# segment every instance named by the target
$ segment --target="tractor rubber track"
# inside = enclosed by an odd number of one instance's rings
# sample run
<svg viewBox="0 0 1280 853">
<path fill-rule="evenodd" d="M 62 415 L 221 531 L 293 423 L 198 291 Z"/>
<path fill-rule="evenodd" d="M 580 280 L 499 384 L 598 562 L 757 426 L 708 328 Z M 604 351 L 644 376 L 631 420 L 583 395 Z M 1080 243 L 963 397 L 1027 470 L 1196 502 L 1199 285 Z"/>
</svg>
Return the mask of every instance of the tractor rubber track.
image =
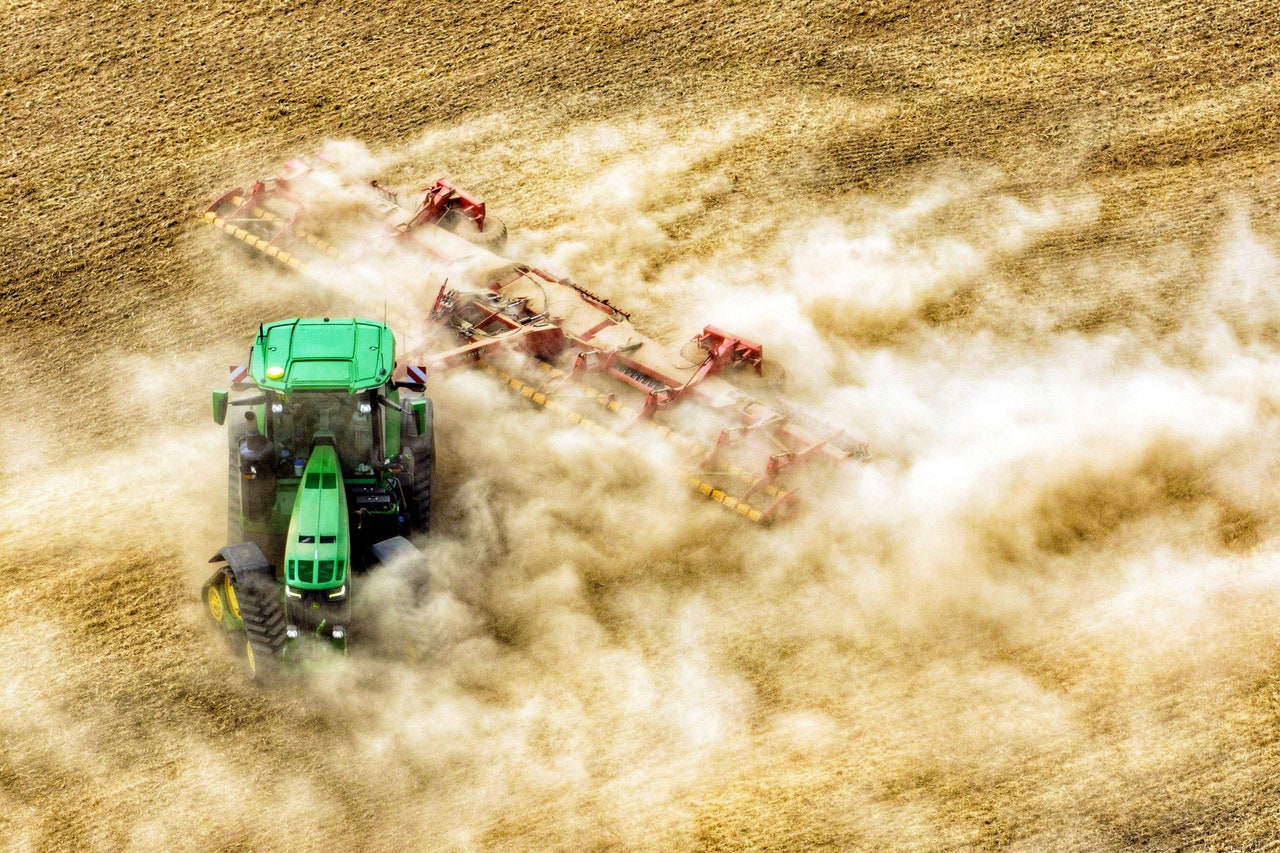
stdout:
<svg viewBox="0 0 1280 853">
<path fill-rule="evenodd" d="M 434 474 L 434 441 L 433 410 L 428 399 L 425 428 L 421 435 L 415 434 L 406 420 L 402 434 L 402 440 L 412 455 L 411 493 L 406 496 L 410 505 L 410 516 L 414 532 L 423 536 L 429 532 L 431 517 L 431 493 Z"/>
<path fill-rule="evenodd" d="M 411 505 L 415 532 L 425 535 L 429 532 L 431 509 L 431 485 L 434 463 L 434 449 L 429 437 L 416 437 L 409 447 L 413 456 L 413 469 Z"/>
<path fill-rule="evenodd" d="M 285 615 L 278 594 L 278 589 L 272 578 L 263 573 L 254 572 L 243 578 L 237 578 L 237 595 L 241 620 L 243 621 L 248 640 L 259 665 L 276 657 L 285 645 L 286 635 Z"/>
</svg>

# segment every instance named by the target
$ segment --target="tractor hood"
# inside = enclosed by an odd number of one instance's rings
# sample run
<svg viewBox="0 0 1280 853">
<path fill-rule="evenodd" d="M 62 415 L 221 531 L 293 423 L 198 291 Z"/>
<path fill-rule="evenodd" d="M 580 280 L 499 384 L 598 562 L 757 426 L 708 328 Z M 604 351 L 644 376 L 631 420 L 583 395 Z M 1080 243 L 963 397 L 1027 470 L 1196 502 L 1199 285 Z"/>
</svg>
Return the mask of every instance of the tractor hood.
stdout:
<svg viewBox="0 0 1280 853">
<path fill-rule="evenodd" d="M 316 445 L 313 450 L 304 472 L 296 495 L 287 536 L 285 555 L 286 565 L 285 579 L 288 586 L 302 590 L 333 589 L 345 584 L 350 560 L 350 547 L 346 496 L 340 466 L 334 448 L 327 445 Z"/>
</svg>

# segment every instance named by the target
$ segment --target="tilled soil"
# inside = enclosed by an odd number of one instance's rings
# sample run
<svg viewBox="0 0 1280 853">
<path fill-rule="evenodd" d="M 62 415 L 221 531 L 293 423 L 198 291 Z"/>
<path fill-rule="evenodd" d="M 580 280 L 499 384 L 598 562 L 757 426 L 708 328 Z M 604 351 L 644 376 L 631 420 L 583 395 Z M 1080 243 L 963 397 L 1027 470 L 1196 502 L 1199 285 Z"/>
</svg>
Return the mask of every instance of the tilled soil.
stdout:
<svg viewBox="0 0 1280 853">
<path fill-rule="evenodd" d="M 1280 45 L 1270 4 L 676 2 L 382 3 L 357 12 L 329 2 L 138 4 L 9 2 L 0 65 L 0 288 L 9 389 L 0 400 L 5 489 L 0 517 L 0 835 L 11 850 L 502 849 L 1268 849 L 1280 834 L 1277 518 L 1280 459 L 1277 63 Z M 378 640 L 340 668 L 264 689 L 244 683 L 236 657 L 204 623 L 197 596 L 205 559 L 221 545 L 223 442 L 207 403 L 262 319 L 382 309 L 412 339 L 425 294 L 333 276 L 324 287 L 289 278 L 227 246 L 198 217 L 218 193 L 336 141 L 406 187 L 443 174 L 483 194 L 512 229 L 512 250 L 627 306 L 645 331 L 677 342 L 708 321 L 758 337 L 787 369 L 791 394 L 870 438 L 877 459 L 815 488 L 789 523 L 757 530 L 689 497 L 652 458 L 579 436 L 471 374 L 444 376 L 434 390 L 442 454 L 429 595 L 410 576 L 372 578 L 363 608 Z"/>
</svg>

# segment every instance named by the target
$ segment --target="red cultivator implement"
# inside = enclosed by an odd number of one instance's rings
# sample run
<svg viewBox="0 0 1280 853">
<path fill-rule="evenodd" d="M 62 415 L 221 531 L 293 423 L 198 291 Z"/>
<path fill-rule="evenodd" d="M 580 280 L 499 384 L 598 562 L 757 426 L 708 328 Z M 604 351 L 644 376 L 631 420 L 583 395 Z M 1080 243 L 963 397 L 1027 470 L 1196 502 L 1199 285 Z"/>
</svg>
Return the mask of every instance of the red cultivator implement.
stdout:
<svg viewBox="0 0 1280 853">
<path fill-rule="evenodd" d="M 437 282 L 447 273 L 455 283 L 439 285 L 429 320 L 457 335 L 460 346 L 420 358 L 404 368 L 404 381 L 420 385 L 433 373 L 474 363 L 526 398 L 589 429 L 633 436 L 651 429 L 673 444 L 684 462 L 679 475 L 699 491 L 752 521 L 770 521 L 795 498 L 789 483 L 795 470 L 817 460 L 866 459 L 867 446 L 836 429 L 824 426 L 772 395 L 748 392 L 728 379 L 760 377 L 763 365 L 762 346 L 709 325 L 678 353 L 637 332 L 627 313 L 572 282 L 492 254 L 505 238 L 505 227 L 486 212 L 483 202 L 439 180 L 413 209 L 401 207 L 397 196 L 374 182 L 360 189 L 363 214 L 378 222 L 378 239 L 403 243 L 430 266 Z M 318 174 L 312 164 L 291 160 L 283 177 L 256 182 L 249 191 L 234 190 L 216 201 L 205 214 L 206 221 L 294 269 L 303 269 L 316 257 L 346 258 L 349 253 L 369 250 L 367 235 L 356 247 L 337 248 L 338 241 L 321 231 L 303 200 Z"/>
<path fill-rule="evenodd" d="M 238 187 L 224 194 L 205 211 L 204 220 L 292 268 L 300 269 L 318 254 L 343 258 L 333 240 L 318 229 L 325 224 L 304 213 L 304 202 L 323 192 L 325 183 L 332 189 L 336 176 L 301 158 L 288 161 L 281 176 L 255 181 L 248 191 Z M 388 239 L 403 237 L 431 225 L 461 235 L 475 245 L 497 252 L 505 245 L 507 229 L 500 219 L 486 215 L 485 202 L 440 179 L 428 188 L 415 208 L 402 207 L 398 194 L 371 180 L 367 186 L 347 189 L 368 216 L 380 221 L 383 230 L 379 236 Z"/>
</svg>

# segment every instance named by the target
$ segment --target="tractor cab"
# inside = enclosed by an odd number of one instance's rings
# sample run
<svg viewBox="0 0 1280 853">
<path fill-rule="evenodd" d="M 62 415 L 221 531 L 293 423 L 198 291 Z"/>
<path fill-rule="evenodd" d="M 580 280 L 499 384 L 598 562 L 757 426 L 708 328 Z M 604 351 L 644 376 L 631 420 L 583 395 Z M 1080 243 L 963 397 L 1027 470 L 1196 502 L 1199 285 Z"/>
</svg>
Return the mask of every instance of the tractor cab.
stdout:
<svg viewBox="0 0 1280 853">
<path fill-rule="evenodd" d="M 398 453 L 398 407 L 389 418 L 379 402 L 379 389 L 388 385 L 394 365 L 394 336 L 386 325 L 366 320 L 321 319 L 291 319 L 261 327 L 251 352 L 249 370 L 253 382 L 271 397 L 268 438 L 293 460 L 306 460 L 318 436 L 330 438 L 346 475 L 372 474 L 374 465 Z M 394 400 L 395 388 L 388 388 Z"/>
</svg>

